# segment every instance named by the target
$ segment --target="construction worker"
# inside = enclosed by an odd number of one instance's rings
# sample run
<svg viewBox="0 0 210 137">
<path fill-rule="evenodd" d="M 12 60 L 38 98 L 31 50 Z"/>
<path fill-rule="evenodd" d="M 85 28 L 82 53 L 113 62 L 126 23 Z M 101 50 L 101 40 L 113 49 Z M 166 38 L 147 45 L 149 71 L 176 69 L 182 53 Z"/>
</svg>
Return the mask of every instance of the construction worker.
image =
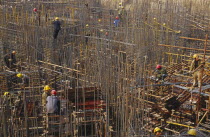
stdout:
<svg viewBox="0 0 210 137">
<path fill-rule="evenodd" d="M 61 22 L 60 22 L 58 17 L 56 17 L 54 23 L 53 21 L 54 29 L 53 38 L 56 39 L 60 30 L 61 30 Z"/>
<path fill-rule="evenodd" d="M 16 75 L 18 79 L 17 78 L 17 83 L 21 85 L 26 87 L 29 86 L 29 77 L 27 75 L 20 73 L 19 73 Z"/>
<path fill-rule="evenodd" d="M 156 137 L 158 137 L 162 135 L 162 129 L 161 129 L 158 127 L 157 126 L 154 130 L 154 135 L 155 133 Z"/>
<path fill-rule="evenodd" d="M 50 96 L 50 92 L 51 88 L 49 85 L 46 85 L 44 88 L 44 92 L 42 94 L 42 106 L 45 106 L 46 104 L 47 97 Z"/>
<path fill-rule="evenodd" d="M 124 6 L 119 6 L 118 11 L 118 15 L 121 20 L 122 20 L 123 16 L 127 15 L 126 14 L 126 12 Z"/>
<path fill-rule="evenodd" d="M 85 42 L 87 46 L 89 38 L 87 37 L 91 36 L 90 27 L 89 29 L 89 24 L 86 24 L 85 29 Z"/>
<path fill-rule="evenodd" d="M 8 92 L 4 92 L 4 97 L 6 97 L 10 95 L 10 93 Z"/>
<path fill-rule="evenodd" d="M 17 95 L 14 101 L 14 106 L 18 107 L 21 101 L 21 97 L 23 93 L 22 91 L 18 91 Z"/>
<path fill-rule="evenodd" d="M 54 90 L 51 91 L 51 96 L 48 96 L 47 99 L 46 110 L 47 108 L 47 114 L 59 114 L 60 104 L 60 102 L 57 96 L 56 97 L 57 92 Z"/>
<path fill-rule="evenodd" d="M 202 60 L 198 58 L 200 57 L 196 54 L 193 55 L 193 60 L 190 67 L 190 71 L 188 72 L 193 73 L 193 85 L 191 86 L 196 87 L 196 86 L 200 87 L 201 86 L 202 74 L 202 70 L 204 69 L 202 69 L 204 65 L 205 64 L 200 61 Z M 197 67 L 202 66 L 199 68 Z"/>
<path fill-rule="evenodd" d="M 118 16 L 116 16 L 114 22 L 114 26 L 117 27 L 119 26 L 120 21 Z"/>
<path fill-rule="evenodd" d="M 12 53 L 10 53 L 4 56 L 4 60 L 5 64 L 8 68 L 12 69 L 16 68 L 16 64 L 17 60 L 16 62 L 16 58 L 15 54 L 16 56 L 16 51 L 12 51 Z"/>
<path fill-rule="evenodd" d="M 37 8 L 34 8 L 33 11 L 35 15 L 36 21 L 38 22 L 38 26 L 40 26 L 41 19 L 41 15 L 40 11 L 37 10 Z"/>
<path fill-rule="evenodd" d="M 11 97 L 9 92 L 4 92 L 3 99 L 3 104 L 6 105 L 11 105 Z"/>
<path fill-rule="evenodd" d="M 167 72 L 165 68 L 164 69 L 161 65 L 157 65 L 156 68 L 155 73 L 154 71 L 156 82 L 158 82 L 160 80 L 164 81 L 164 80 L 167 76 Z"/>
</svg>

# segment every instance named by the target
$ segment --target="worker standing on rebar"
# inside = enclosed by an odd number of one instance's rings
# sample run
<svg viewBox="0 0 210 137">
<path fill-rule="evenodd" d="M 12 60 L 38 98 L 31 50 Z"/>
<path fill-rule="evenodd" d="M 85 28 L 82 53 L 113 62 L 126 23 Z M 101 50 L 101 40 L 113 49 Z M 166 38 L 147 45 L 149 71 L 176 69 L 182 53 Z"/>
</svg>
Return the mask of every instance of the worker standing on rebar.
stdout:
<svg viewBox="0 0 210 137">
<path fill-rule="evenodd" d="M 125 17 L 127 14 L 127 13 L 124 7 L 122 6 L 121 10 L 118 16 L 120 17 L 121 21 L 125 21 L 122 19 L 125 19 Z"/>
<path fill-rule="evenodd" d="M 118 15 L 121 21 L 123 18 L 126 14 L 126 12 L 124 6 L 119 6 L 118 11 Z"/>
<path fill-rule="evenodd" d="M 35 13 L 36 21 L 38 21 L 38 26 L 40 26 L 41 22 L 41 15 L 40 11 L 37 10 L 37 8 L 34 8 L 33 11 Z"/>
<path fill-rule="evenodd" d="M 56 17 L 54 23 L 53 21 L 54 29 L 53 38 L 56 39 L 60 30 L 61 30 L 61 22 L 60 22 L 58 17 Z"/>
<path fill-rule="evenodd" d="M 155 73 L 154 71 L 156 82 L 157 82 L 161 80 L 164 81 L 164 80 L 167 76 L 167 72 L 166 69 L 161 66 L 162 65 L 157 65 L 156 68 Z"/>
<path fill-rule="evenodd" d="M 191 63 L 190 69 L 190 73 L 193 73 L 193 83 L 192 87 L 198 87 L 196 86 L 200 87 L 201 86 L 202 74 L 203 68 L 205 63 L 203 63 L 197 54 L 194 54 L 193 57 L 193 61 Z"/>
<path fill-rule="evenodd" d="M 54 90 L 51 91 L 51 96 L 48 96 L 47 99 L 46 110 L 47 108 L 47 114 L 59 114 L 60 108 L 60 101 L 56 95 L 58 93 Z"/>
<path fill-rule="evenodd" d="M 122 11 L 122 6 L 123 8 L 122 3 L 119 3 L 117 10 L 117 13 L 120 18 Z"/>
<path fill-rule="evenodd" d="M 86 24 L 85 29 L 85 43 L 87 46 L 89 39 L 90 35 L 91 37 L 90 27 L 89 29 L 89 24 Z"/>
<path fill-rule="evenodd" d="M 114 25 L 115 27 L 119 27 L 120 20 L 118 16 L 116 16 L 114 21 Z"/>
<path fill-rule="evenodd" d="M 42 95 L 42 106 L 45 107 L 47 101 L 47 97 L 50 96 L 50 92 L 51 88 L 49 85 L 46 85 L 44 88 Z"/>
<path fill-rule="evenodd" d="M 15 54 L 16 56 L 16 51 L 12 51 L 12 53 L 10 53 L 4 56 L 4 61 L 6 66 L 10 69 L 15 69 L 16 67 L 16 63 L 17 63 L 16 58 Z"/>
<path fill-rule="evenodd" d="M 9 92 L 4 92 L 3 99 L 3 103 L 5 106 L 10 105 L 11 105 L 11 97 Z"/>
</svg>

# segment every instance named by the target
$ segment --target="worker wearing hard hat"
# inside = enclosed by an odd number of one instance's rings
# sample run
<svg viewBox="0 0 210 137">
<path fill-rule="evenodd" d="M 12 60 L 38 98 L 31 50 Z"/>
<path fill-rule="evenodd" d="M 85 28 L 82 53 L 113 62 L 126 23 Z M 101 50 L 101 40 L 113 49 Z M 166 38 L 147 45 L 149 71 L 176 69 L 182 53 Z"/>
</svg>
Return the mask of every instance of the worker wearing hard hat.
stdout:
<svg viewBox="0 0 210 137">
<path fill-rule="evenodd" d="M 55 19 L 53 23 L 54 27 L 54 29 L 53 38 L 56 39 L 60 30 L 61 30 L 61 22 L 60 22 L 58 17 L 55 17 Z"/>
<path fill-rule="evenodd" d="M 120 18 L 121 21 L 123 17 L 124 16 L 126 15 L 126 11 L 124 7 L 125 6 L 120 5 L 122 6 L 119 6 L 117 10 L 119 18 Z"/>
<path fill-rule="evenodd" d="M 51 87 L 48 85 L 46 85 L 43 90 L 42 97 L 42 106 L 45 106 L 46 104 L 46 100 L 49 95 L 50 97 L 50 93 Z"/>
<path fill-rule="evenodd" d="M 4 97 L 8 96 L 9 95 L 11 94 L 8 92 L 4 92 Z"/>
<path fill-rule="evenodd" d="M 157 126 L 154 130 L 154 135 L 155 133 L 156 137 L 158 137 L 162 135 L 162 129 L 158 127 Z"/>
<path fill-rule="evenodd" d="M 155 73 L 154 71 L 156 81 L 158 82 L 160 80 L 164 81 L 164 80 L 167 76 L 167 72 L 165 68 L 164 69 L 161 65 L 157 65 L 156 68 Z"/>
<path fill-rule="evenodd" d="M 57 95 L 57 94 L 56 90 L 52 90 L 51 92 L 51 96 L 48 96 L 47 99 L 46 110 L 47 108 L 47 114 L 59 114 L 60 108 L 60 101 L 56 95 Z"/>
<path fill-rule="evenodd" d="M 91 37 L 91 33 L 90 28 L 88 23 L 87 25 L 86 23 L 84 32 L 85 34 L 85 43 L 87 46 L 89 39 L 90 35 Z"/>
<path fill-rule="evenodd" d="M 36 21 L 38 24 L 36 25 L 40 26 L 41 24 L 40 25 L 41 21 L 41 12 L 36 8 L 33 9 L 33 10 L 35 17 Z"/>
<path fill-rule="evenodd" d="M 116 16 L 114 21 L 114 25 L 115 27 L 119 27 L 119 25 L 120 21 L 119 16 Z"/>
<path fill-rule="evenodd" d="M 16 63 L 17 63 L 16 58 L 15 54 L 16 56 L 16 51 L 12 51 L 12 52 L 4 56 L 4 61 L 6 66 L 10 69 L 15 69 L 16 67 Z"/>
<path fill-rule="evenodd" d="M 11 106 L 11 97 L 9 92 L 4 92 L 3 98 L 1 99 L 3 99 L 2 102 L 4 105 L 9 105 L 10 104 Z"/>
<path fill-rule="evenodd" d="M 19 84 L 26 87 L 29 86 L 29 77 L 27 75 L 20 73 L 19 73 L 16 75 L 18 79 L 17 82 Z"/>
<path fill-rule="evenodd" d="M 200 87 L 201 85 L 202 74 L 204 63 L 201 62 L 201 58 L 200 60 L 198 54 L 194 54 L 193 56 L 193 60 L 190 67 L 190 73 L 193 73 L 193 85 L 191 86 L 196 87 L 196 86 Z"/>
</svg>

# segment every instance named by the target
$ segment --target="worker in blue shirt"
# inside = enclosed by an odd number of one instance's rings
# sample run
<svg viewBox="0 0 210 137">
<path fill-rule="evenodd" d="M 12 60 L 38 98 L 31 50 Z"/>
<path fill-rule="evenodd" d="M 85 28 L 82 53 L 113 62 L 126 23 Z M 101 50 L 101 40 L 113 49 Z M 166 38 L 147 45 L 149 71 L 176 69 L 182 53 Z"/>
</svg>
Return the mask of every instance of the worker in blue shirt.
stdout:
<svg viewBox="0 0 210 137">
<path fill-rule="evenodd" d="M 53 21 L 54 29 L 53 38 L 56 39 L 60 30 L 61 30 L 61 22 L 60 22 L 58 17 L 56 17 L 54 23 Z"/>
<path fill-rule="evenodd" d="M 117 27 L 119 26 L 119 23 L 120 21 L 118 16 L 117 15 L 114 21 L 114 26 Z"/>
</svg>

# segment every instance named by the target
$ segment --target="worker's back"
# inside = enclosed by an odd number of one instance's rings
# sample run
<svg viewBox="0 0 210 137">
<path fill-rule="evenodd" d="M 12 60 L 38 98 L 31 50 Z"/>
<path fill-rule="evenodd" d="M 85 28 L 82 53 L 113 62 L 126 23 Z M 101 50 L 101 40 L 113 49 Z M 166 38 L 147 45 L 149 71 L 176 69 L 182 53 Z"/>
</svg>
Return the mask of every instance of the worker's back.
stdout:
<svg viewBox="0 0 210 137">
<path fill-rule="evenodd" d="M 46 110 L 47 108 L 47 113 L 51 113 L 52 114 L 53 113 L 57 113 L 59 109 L 59 100 L 57 96 L 51 95 L 52 96 L 48 96 L 47 99 Z"/>
<path fill-rule="evenodd" d="M 54 28 L 56 30 L 60 30 L 61 28 L 61 24 L 59 20 L 57 20 L 53 22 Z"/>
<path fill-rule="evenodd" d="M 165 68 L 163 68 L 155 70 L 155 73 L 158 74 L 167 74 L 167 72 Z"/>
</svg>

